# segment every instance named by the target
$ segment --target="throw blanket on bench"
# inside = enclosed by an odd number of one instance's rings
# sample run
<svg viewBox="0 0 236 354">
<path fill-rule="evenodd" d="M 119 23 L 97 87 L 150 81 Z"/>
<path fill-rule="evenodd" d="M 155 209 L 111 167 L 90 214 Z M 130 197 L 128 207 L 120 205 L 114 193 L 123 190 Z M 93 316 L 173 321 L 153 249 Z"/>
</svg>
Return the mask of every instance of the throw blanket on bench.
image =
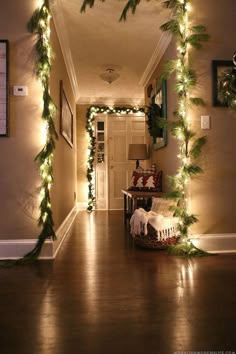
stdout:
<svg viewBox="0 0 236 354">
<path fill-rule="evenodd" d="M 148 223 L 156 230 L 157 234 L 157 240 L 160 241 L 172 237 L 176 235 L 177 226 L 179 222 L 179 218 L 175 217 L 164 216 L 156 213 L 152 210 L 148 212 L 141 208 L 135 210 L 130 220 L 131 232 L 132 236 L 135 237 L 135 235 L 148 235 L 148 229 L 147 227 Z"/>
</svg>

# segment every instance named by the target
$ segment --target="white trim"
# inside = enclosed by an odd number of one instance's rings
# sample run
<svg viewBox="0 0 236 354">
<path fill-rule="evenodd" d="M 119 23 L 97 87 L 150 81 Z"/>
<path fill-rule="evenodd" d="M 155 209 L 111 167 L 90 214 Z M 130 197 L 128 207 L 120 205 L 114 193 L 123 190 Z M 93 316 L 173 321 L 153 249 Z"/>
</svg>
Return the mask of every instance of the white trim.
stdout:
<svg viewBox="0 0 236 354">
<path fill-rule="evenodd" d="M 53 242 L 53 258 L 55 258 L 64 240 L 68 234 L 77 214 L 79 210 L 77 205 L 75 205 L 71 211 L 60 226 L 57 230 L 56 232 L 57 240 Z"/>
<path fill-rule="evenodd" d="M 193 244 L 199 248 L 204 250 L 210 253 L 236 253 L 236 233 L 229 233 L 225 234 L 199 234 L 193 235 L 190 237 Z"/>
<path fill-rule="evenodd" d="M 163 32 L 159 40 L 153 54 L 141 78 L 139 84 L 145 87 L 148 83 L 150 79 L 161 59 L 169 45 L 171 41 L 172 37 L 169 33 L 165 32 Z"/>
<path fill-rule="evenodd" d="M 63 56 L 68 74 L 72 88 L 73 93 L 74 95 L 75 101 L 78 99 L 79 95 L 79 91 L 78 84 L 73 61 L 67 33 L 63 12 L 63 8 L 61 2 L 61 0 L 51 0 L 50 3 L 50 7 L 55 26 Z"/>
<path fill-rule="evenodd" d="M 192 234 L 191 239 L 196 239 L 194 240 L 201 239 L 199 240 L 204 239 L 219 239 L 224 238 L 225 240 L 226 236 L 228 238 L 236 238 L 236 233 L 228 233 L 226 234 L 199 234 L 193 235 Z"/>
<path fill-rule="evenodd" d="M 78 212 L 77 204 L 73 208 L 60 226 L 56 231 L 57 241 L 47 240 L 44 244 L 42 250 L 40 254 L 39 259 L 54 259 L 56 256 L 63 242 L 69 231 Z M 17 240 L 0 240 L 0 260 L 9 259 L 18 259 L 22 257 L 33 249 L 38 239 L 21 239 Z"/>
<path fill-rule="evenodd" d="M 95 104 L 99 105 L 100 104 L 104 104 L 114 106 L 122 105 L 143 106 L 144 104 L 144 99 L 143 97 L 129 98 L 118 98 L 112 97 L 114 98 L 104 97 L 80 97 L 77 101 L 76 103 L 81 105 L 84 104 L 94 105 Z"/>
</svg>

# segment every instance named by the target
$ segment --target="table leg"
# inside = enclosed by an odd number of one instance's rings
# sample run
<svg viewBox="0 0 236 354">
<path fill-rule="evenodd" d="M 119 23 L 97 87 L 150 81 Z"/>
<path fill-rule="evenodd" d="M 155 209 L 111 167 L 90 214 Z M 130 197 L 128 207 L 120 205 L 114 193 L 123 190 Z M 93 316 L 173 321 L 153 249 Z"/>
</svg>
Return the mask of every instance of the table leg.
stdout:
<svg viewBox="0 0 236 354">
<path fill-rule="evenodd" d="M 134 198 L 133 196 L 132 201 L 133 202 L 132 205 L 133 203 L 132 208 L 132 214 L 137 208 L 137 198 Z"/>
<path fill-rule="evenodd" d="M 127 213 L 127 195 L 124 194 L 124 225 L 126 223 Z"/>
</svg>

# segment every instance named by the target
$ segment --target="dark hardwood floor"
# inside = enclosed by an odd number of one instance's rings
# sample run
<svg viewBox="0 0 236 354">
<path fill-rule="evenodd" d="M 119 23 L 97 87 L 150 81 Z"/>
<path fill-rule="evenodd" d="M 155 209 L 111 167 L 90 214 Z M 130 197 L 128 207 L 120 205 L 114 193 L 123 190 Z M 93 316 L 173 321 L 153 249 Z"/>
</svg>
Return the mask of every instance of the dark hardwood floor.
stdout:
<svg viewBox="0 0 236 354">
<path fill-rule="evenodd" d="M 221 255 L 190 259 L 167 255 L 165 251 L 148 251 L 135 247 L 123 222 L 123 213 L 118 211 L 105 212 L 98 211 L 91 214 L 80 212 L 55 261 L 40 261 L 32 265 L 0 270 L 0 354 L 7 354 L 166 354 L 188 351 L 226 351 L 236 352 L 236 255 Z"/>
</svg>

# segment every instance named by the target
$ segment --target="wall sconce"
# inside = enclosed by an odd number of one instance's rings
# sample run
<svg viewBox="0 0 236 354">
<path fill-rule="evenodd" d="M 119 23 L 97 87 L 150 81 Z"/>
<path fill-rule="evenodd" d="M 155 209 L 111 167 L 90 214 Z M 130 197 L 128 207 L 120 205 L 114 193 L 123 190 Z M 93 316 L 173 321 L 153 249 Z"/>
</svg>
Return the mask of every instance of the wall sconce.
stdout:
<svg viewBox="0 0 236 354">
<path fill-rule="evenodd" d="M 139 166 L 139 160 L 144 160 L 148 159 L 148 155 L 147 146 L 146 144 L 130 144 L 129 147 L 128 156 L 128 160 L 136 160 L 136 170 Z"/>
</svg>

